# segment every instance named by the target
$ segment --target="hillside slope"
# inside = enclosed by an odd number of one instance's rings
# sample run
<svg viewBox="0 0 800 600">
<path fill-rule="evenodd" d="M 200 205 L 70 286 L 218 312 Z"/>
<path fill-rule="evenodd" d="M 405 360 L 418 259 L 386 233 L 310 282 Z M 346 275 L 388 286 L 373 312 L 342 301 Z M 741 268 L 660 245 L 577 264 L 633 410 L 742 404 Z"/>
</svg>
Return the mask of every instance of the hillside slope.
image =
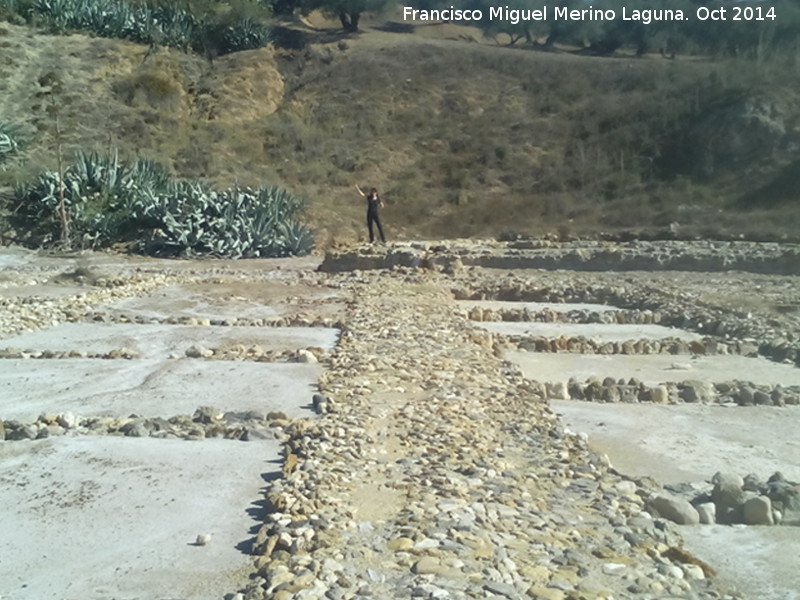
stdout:
<svg viewBox="0 0 800 600">
<path fill-rule="evenodd" d="M 143 154 L 168 163 L 178 176 L 205 178 L 219 185 L 277 183 L 309 198 L 308 220 L 318 228 L 320 245 L 363 237 L 363 208 L 353 184 L 378 186 L 387 202 L 384 217 L 391 237 L 500 236 L 554 230 L 578 232 L 628 228 L 663 228 L 677 221 L 687 233 L 778 237 L 798 223 L 796 167 L 800 124 L 798 93 L 784 84 L 787 67 L 727 62 L 667 60 L 660 57 L 605 59 L 511 49 L 467 41 L 473 38 L 452 26 L 418 27 L 415 34 L 388 33 L 374 29 L 344 38 L 328 30 L 306 28 L 312 42 L 305 50 L 266 49 L 236 53 L 209 62 L 200 57 L 118 41 L 81 36 L 54 37 L 0 23 L 0 120 L 22 125 L 31 141 L 25 159 L 0 175 L 5 184 L 55 163 L 57 113 L 64 150 L 117 148 L 125 155 Z"/>
</svg>

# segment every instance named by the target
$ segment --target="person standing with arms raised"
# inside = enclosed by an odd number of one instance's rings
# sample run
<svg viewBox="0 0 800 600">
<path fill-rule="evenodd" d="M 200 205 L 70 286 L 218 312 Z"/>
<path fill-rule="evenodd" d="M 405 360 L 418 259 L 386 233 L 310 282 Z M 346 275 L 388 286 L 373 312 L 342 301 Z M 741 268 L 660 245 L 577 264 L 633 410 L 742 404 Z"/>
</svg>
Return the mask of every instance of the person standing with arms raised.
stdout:
<svg viewBox="0 0 800 600">
<path fill-rule="evenodd" d="M 377 189 L 373 187 L 368 194 L 364 193 L 356 183 L 356 188 L 359 194 L 367 199 L 367 223 L 370 243 L 374 243 L 373 223 L 376 225 L 382 242 L 385 243 L 385 238 L 380 219 L 379 212 L 379 208 L 383 207 L 383 203 L 379 196 Z"/>
</svg>

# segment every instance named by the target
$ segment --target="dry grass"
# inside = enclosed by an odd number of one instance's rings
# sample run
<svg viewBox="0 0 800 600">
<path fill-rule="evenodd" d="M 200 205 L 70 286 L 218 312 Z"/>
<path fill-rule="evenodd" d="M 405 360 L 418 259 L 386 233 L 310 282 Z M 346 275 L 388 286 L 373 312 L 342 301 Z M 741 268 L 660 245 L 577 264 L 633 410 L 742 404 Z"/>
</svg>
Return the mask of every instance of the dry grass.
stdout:
<svg viewBox="0 0 800 600">
<path fill-rule="evenodd" d="M 354 183 L 379 187 L 387 204 L 383 216 L 389 238 L 515 235 L 560 229 L 578 233 L 600 229 L 664 227 L 675 221 L 706 232 L 791 231 L 798 223 L 792 187 L 793 177 L 779 159 L 745 173 L 726 173 L 704 180 L 691 174 L 680 177 L 665 168 L 663 152 L 681 130 L 717 98 L 780 82 L 778 67 L 756 71 L 738 64 L 646 58 L 602 59 L 508 49 L 465 41 L 472 34 L 453 25 L 405 35 L 371 31 L 347 38 L 345 45 L 319 22 L 311 33 L 332 41 L 294 52 L 265 50 L 237 53 L 212 62 L 165 49 L 147 57 L 147 48 L 125 42 L 75 37 L 30 36 L 26 29 L 3 24 L 4 61 L 0 61 L 0 114 L 27 126 L 33 135 L 32 161 L 20 167 L 20 175 L 54 162 L 53 122 L 44 105 L 58 102 L 71 149 L 117 147 L 126 155 L 142 154 L 167 162 L 178 176 L 201 177 L 219 185 L 278 183 L 310 199 L 309 217 L 324 245 L 365 236 L 363 200 L 353 190 Z M 64 86 L 55 94 L 37 83 L 48 72 L 59 73 Z M 15 175 L 0 172 L 0 187 Z"/>
</svg>

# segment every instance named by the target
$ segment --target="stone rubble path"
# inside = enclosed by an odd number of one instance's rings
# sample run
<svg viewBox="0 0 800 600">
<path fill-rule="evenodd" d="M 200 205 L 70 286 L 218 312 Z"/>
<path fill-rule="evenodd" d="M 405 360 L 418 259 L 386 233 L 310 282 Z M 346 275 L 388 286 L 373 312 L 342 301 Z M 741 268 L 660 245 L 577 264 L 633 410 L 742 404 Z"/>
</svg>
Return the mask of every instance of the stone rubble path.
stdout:
<svg viewBox="0 0 800 600">
<path fill-rule="evenodd" d="M 632 481 L 609 469 L 606 460 L 589 452 L 584 438 L 565 432 L 552 411 L 520 372 L 494 354 L 491 336 L 460 315 L 443 276 L 400 268 L 392 272 L 361 272 L 340 276 L 341 286 L 352 294 L 340 343 L 320 384 L 327 412 L 317 421 L 297 421 L 289 430 L 283 478 L 275 482 L 266 493 L 273 511 L 255 539 L 257 576 L 233 598 L 315 599 L 346 600 L 357 598 L 528 598 L 586 600 L 637 598 L 729 598 L 710 581 L 711 568 L 681 550 L 675 527 L 644 512 L 644 503 L 655 488 L 646 480 Z"/>
</svg>

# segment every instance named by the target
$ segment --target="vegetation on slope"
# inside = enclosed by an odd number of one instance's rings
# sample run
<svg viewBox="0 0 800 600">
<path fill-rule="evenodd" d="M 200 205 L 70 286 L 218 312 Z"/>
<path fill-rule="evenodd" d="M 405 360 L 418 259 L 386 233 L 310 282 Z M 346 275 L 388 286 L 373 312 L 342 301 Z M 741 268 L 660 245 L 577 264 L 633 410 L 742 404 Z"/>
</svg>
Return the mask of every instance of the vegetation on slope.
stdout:
<svg viewBox="0 0 800 600">
<path fill-rule="evenodd" d="M 122 161 L 115 155 L 80 154 L 76 162 L 66 167 L 62 173 L 45 171 L 29 186 L 18 186 L 11 207 L 10 223 L 38 245 L 49 246 L 58 241 L 62 246 L 86 248 L 107 247 L 115 243 L 133 241 L 136 248 L 150 254 L 192 256 L 205 254 L 232 257 L 275 257 L 307 254 L 313 246 L 312 233 L 295 219 L 303 203 L 283 189 L 273 186 L 256 189 L 234 188 L 218 192 L 197 181 L 174 181 L 163 166 L 148 160 Z"/>
<path fill-rule="evenodd" d="M 797 52 L 797 37 L 800 26 L 800 6 L 793 0 L 773 0 L 769 2 L 726 0 L 649 0 L 645 2 L 630 2 L 626 0 L 561 0 L 555 3 L 544 0 L 513 0 L 499 4 L 489 0 L 465 0 L 454 5 L 482 10 L 483 18 L 478 25 L 488 36 L 502 36 L 507 43 L 551 49 L 557 44 L 569 44 L 579 47 L 586 54 L 609 56 L 622 49 L 630 49 L 640 56 L 656 50 L 668 55 L 676 54 L 763 57 L 779 51 Z M 512 10 L 550 10 L 546 20 L 532 20 L 521 18 L 490 19 L 491 7 L 507 7 Z M 584 19 L 555 19 L 556 7 L 577 11 L 590 11 Z M 433 1 L 432 8 L 452 4 Z M 609 11 L 613 11 L 616 17 L 608 20 Z M 517 16 L 526 14 L 518 11 Z"/>
<path fill-rule="evenodd" d="M 292 24 L 311 44 L 300 50 L 263 49 L 232 53 L 209 61 L 200 56 L 78 36 L 55 38 L 25 35 L 25 29 L 0 25 L 0 43 L 8 59 L 0 68 L 0 116 L 30 138 L 27 151 L 0 175 L 0 185 L 35 178 L 42 165 L 55 170 L 57 144 L 69 159 L 84 150 L 118 147 L 123 157 L 147 156 L 162 162 L 179 178 L 200 178 L 218 187 L 259 186 L 270 180 L 311 199 L 306 217 L 321 235 L 322 244 L 364 236 L 362 203 L 352 184 L 377 185 L 387 203 L 384 220 L 391 238 L 524 235 L 543 231 L 582 232 L 624 228 L 676 229 L 689 234 L 779 237 L 794 230 L 798 221 L 796 142 L 800 128 L 797 90 L 788 83 L 798 76 L 800 57 L 786 38 L 737 56 L 692 46 L 703 55 L 637 54 L 633 41 L 617 47 L 614 58 L 590 57 L 591 37 L 566 37 L 549 52 L 530 51 L 546 46 L 546 33 L 535 33 L 525 49 L 501 47 L 477 29 L 438 22 L 399 28 L 362 18 L 359 34 L 343 34 L 338 22 L 314 19 L 308 25 Z"/>
<path fill-rule="evenodd" d="M 101 37 L 123 39 L 153 46 L 166 46 L 199 53 L 209 56 L 216 56 L 238 51 L 263 47 L 272 40 L 272 30 L 261 21 L 268 15 L 256 0 L 243 0 L 235 4 L 185 1 L 160 0 L 153 2 L 137 2 L 133 0 L 0 0 L 0 12 L 60 35 L 72 32 L 82 32 Z"/>
<path fill-rule="evenodd" d="M 377 182 L 390 204 L 388 211 L 418 236 L 514 235 L 544 229 L 596 230 L 600 228 L 666 227 L 676 221 L 700 231 L 753 229 L 752 215 L 732 210 L 733 200 L 769 181 L 779 165 L 788 167 L 793 155 L 789 142 L 797 124 L 796 93 L 780 82 L 789 66 L 745 61 L 696 61 L 624 58 L 617 60 L 512 51 L 476 45 L 410 41 L 391 44 L 376 36 L 348 55 L 306 63 L 297 79 L 288 83 L 293 101 L 267 119 L 268 157 L 282 180 L 346 187 L 348 180 L 359 177 Z M 762 223 L 768 231 L 783 219 Z M 281 162 L 289 148 L 293 160 Z"/>
<path fill-rule="evenodd" d="M 22 144 L 16 127 L 10 123 L 0 122 L 0 167 L 2 167 L 4 162 L 13 159 L 19 152 Z"/>
</svg>

